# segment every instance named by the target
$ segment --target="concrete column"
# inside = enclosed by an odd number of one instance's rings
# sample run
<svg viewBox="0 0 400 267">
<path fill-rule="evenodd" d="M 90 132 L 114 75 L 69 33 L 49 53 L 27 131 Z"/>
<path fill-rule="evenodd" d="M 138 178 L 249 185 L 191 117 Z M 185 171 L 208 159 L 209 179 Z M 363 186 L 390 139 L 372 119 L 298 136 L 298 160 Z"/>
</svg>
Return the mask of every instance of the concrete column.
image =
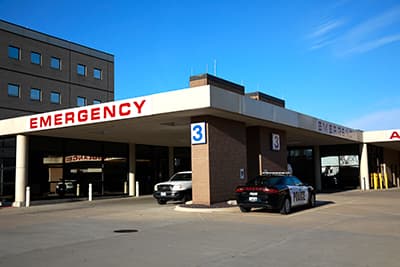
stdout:
<svg viewBox="0 0 400 267">
<path fill-rule="evenodd" d="M 314 162 L 314 166 L 315 184 L 316 190 L 320 191 L 322 190 L 321 171 L 321 162 L 320 151 L 320 147 L 318 146 L 314 146 L 313 151 Z"/>
<path fill-rule="evenodd" d="M 15 207 L 20 207 L 24 206 L 25 200 L 25 192 L 27 183 L 28 163 L 28 137 L 23 135 L 17 135 L 16 142 L 16 160 L 15 183 L 15 200 L 12 205 Z"/>
<path fill-rule="evenodd" d="M 168 148 L 169 156 L 168 154 L 169 170 L 169 177 L 171 177 L 174 173 L 174 147 L 170 147 Z"/>
<path fill-rule="evenodd" d="M 370 189 L 369 176 L 368 159 L 368 155 L 367 144 L 361 144 L 360 147 L 361 151 L 360 170 L 360 186 L 362 190 L 368 190 Z"/>
<path fill-rule="evenodd" d="M 128 178 L 129 190 L 128 195 L 131 196 L 135 196 L 135 186 L 136 182 L 135 178 L 136 168 L 136 145 L 134 144 L 129 144 L 129 175 L 128 173 L 129 180 Z"/>
</svg>

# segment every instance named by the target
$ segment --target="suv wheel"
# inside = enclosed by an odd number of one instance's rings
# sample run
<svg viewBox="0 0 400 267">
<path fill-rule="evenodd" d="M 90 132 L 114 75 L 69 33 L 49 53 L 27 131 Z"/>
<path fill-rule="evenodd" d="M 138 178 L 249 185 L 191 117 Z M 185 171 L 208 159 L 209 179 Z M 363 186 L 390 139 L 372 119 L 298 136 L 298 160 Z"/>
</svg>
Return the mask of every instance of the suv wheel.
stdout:
<svg viewBox="0 0 400 267">
<path fill-rule="evenodd" d="M 191 192 L 186 192 L 183 197 L 182 200 L 184 204 L 188 201 L 192 200 Z"/>
</svg>

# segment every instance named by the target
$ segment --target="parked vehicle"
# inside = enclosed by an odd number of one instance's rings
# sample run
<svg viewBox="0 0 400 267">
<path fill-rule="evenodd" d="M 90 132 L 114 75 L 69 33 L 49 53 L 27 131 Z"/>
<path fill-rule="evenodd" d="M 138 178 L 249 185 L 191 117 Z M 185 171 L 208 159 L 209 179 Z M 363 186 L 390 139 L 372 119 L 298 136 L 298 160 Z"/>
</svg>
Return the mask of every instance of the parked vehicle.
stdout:
<svg viewBox="0 0 400 267">
<path fill-rule="evenodd" d="M 314 207 L 316 202 L 314 187 L 303 184 L 298 178 L 287 173 L 266 173 L 251 180 L 244 185 L 236 187 L 236 197 L 238 206 L 242 212 L 249 212 L 253 208 L 267 208 L 275 210 L 279 210 L 281 214 L 289 214 L 294 207 L 305 206 Z"/>
<path fill-rule="evenodd" d="M 166 204 L 167 201 L 172 200 L 181 200 L 184 202 L 188 201 L 192 199 L 192 171 L 186 171 L 184 172 L 179 172 L 173 175 L 168 181 L 156 184 L 154 187 L 154 191 L 153 195 L 157 200 L 158 204 Z"/>
<path fill-rule="evenodd" d="M 67 180 L 59 182 L 56 186 L 56 193 L 61 196 L 63 196 L 68 193 L 75 193 L 76 187 L 76 181 L 74 180 Z"/>
</svg>

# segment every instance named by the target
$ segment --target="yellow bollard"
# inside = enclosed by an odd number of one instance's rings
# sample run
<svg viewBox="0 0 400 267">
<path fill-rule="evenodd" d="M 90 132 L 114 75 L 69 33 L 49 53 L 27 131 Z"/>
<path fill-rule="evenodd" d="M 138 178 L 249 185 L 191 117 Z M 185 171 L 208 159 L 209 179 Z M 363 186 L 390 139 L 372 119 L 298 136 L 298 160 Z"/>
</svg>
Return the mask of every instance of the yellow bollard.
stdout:
<svg viewBox="0 0 400 267">
<path fill-rule="evenodd" d="M 377 174 L 379 175 L 379 186 L 381 187 L 379 187 L 382 191 L 383 187 L 383 180 L 382 173 Z"/>
<path fill-rule="evenodd" d="M 374 186 L 374 190 L 377 190 L 378 188 L 378 174 L 377 173 L 373 173 L 374 183 L 373 182 Z"/>
<path fill-rule="evenodd" d="M 371 185 L 371 189 L 373 186 L 375 190 L 375 184 L 374 179 L 375 175 L 374 177 L 375 172 L 374 174 L 372 171 L 370 175 L 371 181 L 369 184 Z"/>
<path fill-rule="evenodd" d="M 385 188 L 387 191 L 388 187 L 388 177 L 387 173 L 384 173 L 384 182 Z"/>
</svg>

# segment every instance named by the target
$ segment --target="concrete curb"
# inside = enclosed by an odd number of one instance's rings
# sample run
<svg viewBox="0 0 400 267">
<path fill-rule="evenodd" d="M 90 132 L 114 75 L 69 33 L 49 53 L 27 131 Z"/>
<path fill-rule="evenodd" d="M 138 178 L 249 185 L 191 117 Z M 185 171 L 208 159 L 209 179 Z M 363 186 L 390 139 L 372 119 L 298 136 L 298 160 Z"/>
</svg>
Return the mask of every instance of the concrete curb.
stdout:
<svg viewBox="0 0 400 267">
<path fill-rule="evenodd" d="M 187 207 L 183 207 L 179 205 L 175 206 L 174 210 L 176 211 L 185 212 L 192 212 L 207 213 L 233 211 L 235 207 L 237 209 L 236 202 L 237 201 L 231 200 L 226 202 L 228 203 L 226 204 L 231 205 L 231 207 L 215 208 L 197 208 Z M 185 203 L 187 204 L 191 204 L 191 200 L 190 202 Z"/>
</svg>

